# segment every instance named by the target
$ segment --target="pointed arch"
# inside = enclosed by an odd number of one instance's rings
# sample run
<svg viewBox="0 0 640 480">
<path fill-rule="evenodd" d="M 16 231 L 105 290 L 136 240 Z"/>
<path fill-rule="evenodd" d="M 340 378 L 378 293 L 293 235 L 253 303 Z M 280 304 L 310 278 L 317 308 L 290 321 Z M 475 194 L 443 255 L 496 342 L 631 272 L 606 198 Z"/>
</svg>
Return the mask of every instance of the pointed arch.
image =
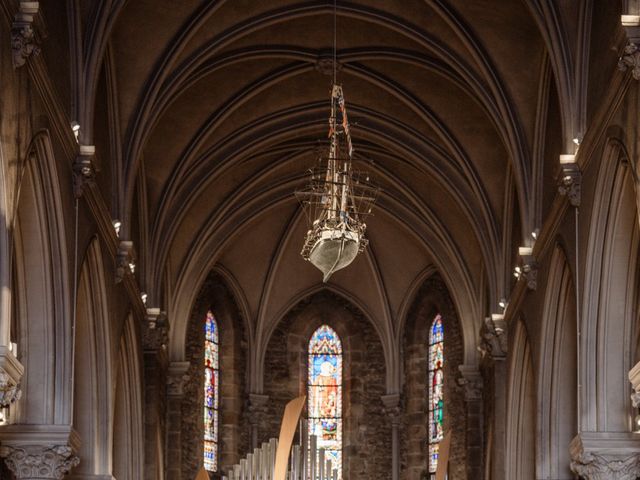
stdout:
<svg viewBox="0 0 640 480">
<path fill-rule="evenodd" d="M 75 472 L 85 475 L 110 475 L 112 471 L 112 449 L 107 447 L 113 444 L 112 350 L 108 303 L 101 249 L 98 239 L 94 238 L 89 245 L 80 273 L 78 285 L 75 343 L 74 392 L 74 427 L 82 437 L 79 452 L 81 461 Z"/>
<path fill-rule="evenodd" d="M 135 326 L 134 317 L 130 313 L 126 319 L 122 336 L 120 340 L 119 349 L 114 414 L 113 445 L 113 476 L 119 480 L 137 480 L 144 477 L 144 426 L 143 401 L 141 363 L 141 353 L 138 346 L 140 342 Z"/>
<path fill-rule="evenodd" d="M 65 221 L 56 163 L 48 131 L 42 131 L 36 134 L 27 152 L 19 182 L 19 191 L 14 230 L 14 242 L 16 265 L 16 275 L 15 284 L 23 286 L 17 292 L 19 339 L 19 359 L 25 367 L 25 374 L 22 381 L 23 396 L 17 406 L 14 419 L 17 423 L 70 425 L 72 421 L 72 392 L 71 297 L 69 262 L 67 247 Z"/>
<path fill-rule="evenodd" d="M 538 445 L 537 452 L 537 478 L 570 479 L 575 478 L 570 468 L 569 444 L 577 432 L 577 383 L 576 370 L 577 340 L 575 290 L 571 272 L 563 250 L 558 244 L 553 252 L 545 296 L 542 323 L 542 340 L 539 355 L 539 374 L 537 380 L 538 425 L 537 430 Z"/>
<path fill-rule="evenodd" d="M 535 387 L 530 345 L 523 321 L 517 321 L 510 348 L 510 357 L 508 369 L 506 439 L 506 473 L 505 478 L 514 479 L 527 479 L 534 478 L 535 472 L 535 438 L 532 433 L 535 429 Z"/>
</svg>

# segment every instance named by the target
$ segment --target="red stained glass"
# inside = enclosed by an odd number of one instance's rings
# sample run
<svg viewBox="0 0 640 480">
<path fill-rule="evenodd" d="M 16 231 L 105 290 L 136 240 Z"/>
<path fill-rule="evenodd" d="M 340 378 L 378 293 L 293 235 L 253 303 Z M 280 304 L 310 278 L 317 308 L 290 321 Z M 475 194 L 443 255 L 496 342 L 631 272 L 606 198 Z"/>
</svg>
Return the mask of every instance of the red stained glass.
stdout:
<svg viewBox="0 0 640 480">
<path fill-rule="evenodd" d="M 428 443 L 429 455 L 429 471 L 432 475 L 436 472 L 438 459 L 439 447 L 439 443 L 443 438 L 444 434 L 443 429 L 444 403 L 444 374 L 443 370 L 444 360 L 444 330 L 441 316 L 438 314 L 435 318 L 431 326 L 429 334 L 429 343 L 428 362 L 429 366 L 428 377 L 429 403 L 429 413 L 428 417 L 429 427 Z"/>
</svg>

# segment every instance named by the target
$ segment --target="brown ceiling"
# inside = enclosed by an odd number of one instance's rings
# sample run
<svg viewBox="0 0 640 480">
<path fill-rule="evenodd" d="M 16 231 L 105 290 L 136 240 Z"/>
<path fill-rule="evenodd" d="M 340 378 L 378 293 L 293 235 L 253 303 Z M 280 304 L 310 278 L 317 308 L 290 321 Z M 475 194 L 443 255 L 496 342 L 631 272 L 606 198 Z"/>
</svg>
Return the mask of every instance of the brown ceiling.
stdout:
<svg viewBox="0 0 640 480">
<path fill-rule="evenodd" d="M 180 1 L 136 0 L 128 2 L 118 17 L 109 44 L 114 109 L 123 147 L 126 219 L 134 214 L 133 200 L 143 197 L 147 208 L 144 276 L 149 291 L 166 302 L 173 317 L 185 317 L 199 284 L 213 267 L 223 271 L 234 288 L 258 343 L 290 305 L 309 292 L 321 287 L 321 274 L 299 256 L 307 224 L 292 192 L 306 183 L 305 172 L 325 142 L 331 78 L 318 69 L 318 61 L 330 55 L 332 44 L 333 2 L 274 0 Z M 478 322 L 488 290 L 497 291 L 505 275 L 497 261 L 505 251 L 505 220 L 517 213 L 524 224 L 530 221 L 526 202 L 530 195 L 531 149 L 535 131 L 540 80 L 546 49 L 527 4 L 514 0 L 364 0 L 348 2 L 340 0 L 337 6 L 339 81 L 344 86 L 360 167 L 368 169 L 383 190 L 369 224 L 370 248 L 351 267 L 334 275 L 329 285 L 365 310 L 381 331 L 396 331 L 417 283 L 435 266 L 450 287 L 461 315 Z M 178 327 L 174 346 L 182 340 Z"/>
</svg>

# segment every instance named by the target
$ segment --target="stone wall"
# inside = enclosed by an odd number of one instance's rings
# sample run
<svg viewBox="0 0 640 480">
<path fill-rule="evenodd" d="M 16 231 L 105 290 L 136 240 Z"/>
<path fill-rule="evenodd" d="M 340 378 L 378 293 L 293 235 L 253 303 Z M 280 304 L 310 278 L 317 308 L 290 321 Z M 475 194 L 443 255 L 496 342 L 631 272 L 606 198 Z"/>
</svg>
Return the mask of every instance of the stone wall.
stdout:
<svg viewBox="0 0 640 480">
<path fill-rule="evenodd" d="M 450 480 L 467 480 L 466 463 L 466 412 L 464 390 L 458 385 L 459 372 L 458 367 L 463 363 L 463 345 L 459 323 L 454 307 L 445 285 L 437 275 L 427 280 L 419 291 L 409 312 L 405 328 L 404 349 L 404 413 L 401 425 L 401 479 L 418 480 L 428 478 L 428 335 L 430 326 L 438 312 L 442 316 L 444 328 L 444 352 L 445 356 L 444 369 L 444 398 L 445 402 L 444 419 L 444 431 L 452 430 L 452 439 L 449 476 Z"/>
<path fill-rule="evenodd" d="M 246 409 L 246 340 L 243 326 L 244 321 L 230 293 L 219 276 L 212 273 L 206 281 L 200 291 L 191 316 L 186 342 L 187 360 L 190 364 L 187 373 L 189 379 L 185 382 L 181 409 L 182 479 L 193 479 L 202 464 L 203 450 L 203 389 L 204 321 L 207 310 L 211 309 L 218 322 L 220 333 L 220 402 L 219 463 L 221 471 L 238 462 L 249 451 L 250 431 Z"/>
<path fill-rule="evenodd" d="M 380 340 L 372 326 L 363 314 L 346 301 L 328 292 L 322 292 L 302 302 L 286 315 L 271 337 L 265 363 L 265 393 L 269 396 L 268 409 L 260 429 L 260 441 L 278 435 L 280 421 L 286 402 L 306 391 L 308 341 L 316 328 L 326 323 L 336 331 L 342 340 L 344 353 L 343 442 L 343 479 L 391 479 L 391 421 L 385 414 L 381 398 L 385 393 L 385 374 L 384 357 Z"/>
</svg>

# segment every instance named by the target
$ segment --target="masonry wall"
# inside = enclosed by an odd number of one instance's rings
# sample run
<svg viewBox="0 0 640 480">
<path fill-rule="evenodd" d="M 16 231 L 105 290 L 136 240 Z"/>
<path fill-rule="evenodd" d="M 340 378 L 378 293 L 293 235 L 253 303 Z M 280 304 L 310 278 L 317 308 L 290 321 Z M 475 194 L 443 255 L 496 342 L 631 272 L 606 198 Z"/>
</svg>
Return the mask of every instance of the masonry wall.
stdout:
<svg viewBox="0 0 640 480">
<path fill-rule="evenodd" d="M 220 333 L 220 398 L 219 465 L 222 472 L 239 461 L 249 451 L 250 435 L 250 426 L 247 418 L 246 365 L 246 342 L 242 317 L 229 290 L 225 287 L 224 282 L 218 275 L 211 274 L 199 293 L 190 321 L 186 343 L 187 359 L 190 364 L 187 374 L 189 378 L 184 385 L 184 393 L 181 406 L 182 479 L 193 479 L 202 464 L 203 450 L 203 392 L 204 320 L 207 312 L 210 308 L 218 322 Z"/>
<path fill-rule="evenodd" d="M 464 392 L 456 380 L 460 377 L 458 367 L 463 363 L 463 346 L 459 323 L 452 301 L 442 280 L 436 275 L 427 280 L 419 291 L 409 312 L 405 329 L 404 348 L 404 396 L 403 419 L 401 426 L 401 480 L 419 480 L 429 478 L 428 471 L 428 335 L 432 322 L 438 313 L 442 316 L 444 328 L 444 376 L 444 431 L 452 431 L 449 480 L 460 480 L 467 479 L 466 464 L 466 409 L 464 401 Z"/>
<path fill-rule="evenodd" d="M 385 414 L 381 398 L 385 393 L 385 375 L 384 356 L 381 343 L 373 327 L 363 314 L 346 301 L 328 292 L 322 292 L 297 305 L 282 321 L 271 337 L 265 363 L 265 394 L 269 395 L 268 409 L 260 429 L 260 441 L 278 435 L 280 421 L 286 402 L 306 391 L 307 348 L 309 339 L 316 328 L 326 323 L 336 331 L 342 340 L 344 355 L 344 386 L 343 409 L 344 424 L 343 453 L 343 479 L 391 479 L 391 425 L 389 417 Z"/>
</svg>

